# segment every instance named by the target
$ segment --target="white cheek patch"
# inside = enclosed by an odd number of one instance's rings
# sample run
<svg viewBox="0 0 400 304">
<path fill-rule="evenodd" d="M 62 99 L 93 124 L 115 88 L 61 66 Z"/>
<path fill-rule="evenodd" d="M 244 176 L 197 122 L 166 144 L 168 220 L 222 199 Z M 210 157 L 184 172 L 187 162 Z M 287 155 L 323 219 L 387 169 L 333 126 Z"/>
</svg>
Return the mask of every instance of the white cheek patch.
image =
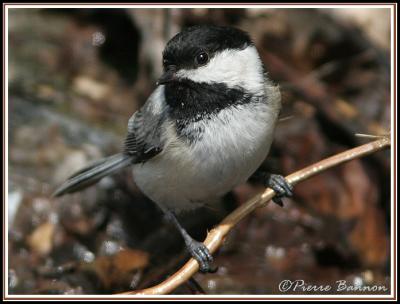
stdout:
<svg viewBox="0 0 400 304">
<path fill-rule="evenodd" d="M 207 65 L 195 69 L 185 70 L 179 70 L 176 75 L 181 78 L 186 78 L 195 82 L 216 83 L 224 83 L 229 87 L 239 86 L 253 93 L 258 93 L 263 91 L 264 87 L 264 79 L 262 63 L 255 47 L 253 46 L 249 46 L 245 49 L 241 50 L 225 50 L 215 55 Z"/>
</svg>

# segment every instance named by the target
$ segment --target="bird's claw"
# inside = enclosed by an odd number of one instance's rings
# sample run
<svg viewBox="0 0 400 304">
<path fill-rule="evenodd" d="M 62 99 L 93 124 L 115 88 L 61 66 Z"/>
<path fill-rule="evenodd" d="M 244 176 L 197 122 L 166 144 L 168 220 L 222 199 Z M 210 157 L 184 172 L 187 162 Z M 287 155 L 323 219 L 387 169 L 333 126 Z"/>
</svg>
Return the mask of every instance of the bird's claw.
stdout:
<svg viewBox="0 0 400 304">
<path fill-rule="evenodd" d="M 286 180 L 283 176 L 274 174 L 271 174 L 266 178 L 265 185 L 275 191 L 276 195 L 275 196 L 272 200 L 277 204 L 282 207 L 283 207 L 283 203 L 282 198 L 285 197 L 291 197 L 293 194 L 293 186 L 289 183 Z"/>
<path fill-rule="evenodd" d="M 194 240 L 190 240 L 192 241 L 187 245 L 188 250 L 192 256 L 199 264 L 199 268 L 200 272 L 205 273 L 213 273 L 217 271 L 217 268 L 212 268 L 210 264 L 213 262 L 213 258 L 207 247 L 202 243 Z"/>
</svg>

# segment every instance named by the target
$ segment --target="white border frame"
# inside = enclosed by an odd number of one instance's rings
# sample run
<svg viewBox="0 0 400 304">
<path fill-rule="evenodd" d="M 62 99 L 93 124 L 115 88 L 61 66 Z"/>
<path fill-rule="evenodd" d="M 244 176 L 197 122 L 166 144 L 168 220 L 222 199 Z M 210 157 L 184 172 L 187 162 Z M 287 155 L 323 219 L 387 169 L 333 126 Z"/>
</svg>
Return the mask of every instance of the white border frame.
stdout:
<svg viewBox="0 0 400 304">
<path fill-rule="evenodd" d="M 8 49 L 8 9 L 31 8 L 121 8 L 202 8 L 208 7 L 217 8 L 264 8 L 268 9 L 279 8 L 379 8 L 385 8 L 390 9 L 391 15 L 391 126 L 392 130 L 396 130 L 397 122 L 394 104 L 397 93 L 396 83 L 394 81 L 397 77 L 397 70 L 394 65 L 395 61 L 397 62 L 395 47 L 397 48 L 397 41 L 394 35 L 397 22 L 394 18 L 396 13 L 394 6 L 397 8 L 397 4 L 393 3 L 389 4 L 379 4 L 375 5 L 371 4 L 308 4 L 304 5 L 282 4 L 273 4 L 269 5 L 261 4 L 214 4 L 210 3 L 198 4 L 143 4 L 100 4 L 96 5 L 84 4 L 42 4 L 38 5 L 32 4 L 8 4 L 4 3 L 3 8 L 5 30 L 4 45 L 4 78 L 3 82 L 4 98 L 3 102 L 5 123 L 4 138 L 5 145 L 4 150 L 4 168 L 5 172 L 4 189 L 4 224 L 6 229 L 3 233 L 5 237 L 5 242 L 3 250 L 5 266 L 4 272 L 6 283 L 8 279 L 8 203 L 8 159 Z M 390 299 L 397 298 L 397 292 L 394 282 L 394 265 L 397 265 L 397 257 L 394 253 L 394 245 L 397 244 L 397 234 L 394 230 L 397 225 L 397 215 L 394 211 L 394 187 L 396 187 L 396 197 L 397 195 L 397 186 L 395 183 L 395 167 L 393 164 L 395 157 L 395 149 L 391 149 L 391 234 L 391 295 L 339 295 L 332 294 L 320 295 L 309 295 L 305 294 L 297 295 L 290 295 L 282 293 L 282 295 L 198 295 L 194 296 L 184 295 L 140 296 L 114 295 L 8 295 L 8 284 L 3 283 L 5 288 L 4 292 L 3 299 L 28 299 L 37 298 L 41 300 L 67 299 L 96 300 L 108 300 L 112 299 L 117 300 L 128 299 L 132 300 L 157 299 L 184 300 L 188 298 L 202 300 L 209 298 L 217 298 L 233 300 L 247 299 L 251 298 L 255 300 L 268 299 L 293 300 L 291 299 L 306 298 L 311 300 L 322 299 L 329 301 L 333 301 L 342 299 L 367 300 L 370 298 L 378 299 Z M 391 137 L 392 143 L 397 143 L 397 133 L 392 132 Z M 393 238 L 396 234 L 396 240 Z"/>
</svg>

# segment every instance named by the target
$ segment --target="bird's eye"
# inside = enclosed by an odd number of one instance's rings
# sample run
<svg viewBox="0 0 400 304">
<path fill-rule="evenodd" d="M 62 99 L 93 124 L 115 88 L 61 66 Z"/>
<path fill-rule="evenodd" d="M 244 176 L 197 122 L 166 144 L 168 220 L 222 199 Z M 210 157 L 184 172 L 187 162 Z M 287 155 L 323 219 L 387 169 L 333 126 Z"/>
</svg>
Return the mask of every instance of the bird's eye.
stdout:
<svg viewBox="0 0 400 304">
<path fill-rule="evenodd" d="M 207 63 L 209 59 L 209 57 L 207 53 L 206 52 L 202 52 L 196 56 L 195 60 L 198 65 L 203 65 Z"/>
<path fill-rule="evenodd" d="M 170 63 L 171 62 L 167 59 L 163 59 L 163 66 L 165 67 L 169 65 Z"/>
</svg>

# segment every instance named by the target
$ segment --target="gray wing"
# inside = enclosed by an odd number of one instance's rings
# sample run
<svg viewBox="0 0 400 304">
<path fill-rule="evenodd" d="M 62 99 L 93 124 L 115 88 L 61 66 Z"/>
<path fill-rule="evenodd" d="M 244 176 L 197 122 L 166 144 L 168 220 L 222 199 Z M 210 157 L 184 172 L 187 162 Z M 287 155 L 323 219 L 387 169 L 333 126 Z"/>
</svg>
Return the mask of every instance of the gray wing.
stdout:
<svg viewBox="0 0 400 304">
<path fill-rule="evenodd" d="M 124 143 L 124 153 L 132 157 L 134 163 L 144 162 L 148 160 L 161 152 L 163 148 L 162 131 L 161 127 L 165 120 L 166 116 L 166 110 L 164 98 L 164 91 L 163 86 L 157 88 L 140 110 L 137 111 L 130 119 L 128 123 L 128 133 Z"/>
<path fill-rule="evenodd" d="M 163 86 L 157 88 L 142 108 L 133 115 L 129 121 L 128 126 L 128 134 L 125 141 L 124 152 L 100 160 L 80 170 L 69 178 L 61 186 L 57 188 L 53 195 L 58 196 L 68 193 L 72 193 L 87 187 L 97 182 L 107 175 L 113 174 L 123 168 L 129 166 L 133 163 L 137 163 L 144 162 L 161 152 L 163 147 L 162 132 L 161 127 L 165 120 L 167 112 L 164 97 L 164 91 Z"/>
</svg>

